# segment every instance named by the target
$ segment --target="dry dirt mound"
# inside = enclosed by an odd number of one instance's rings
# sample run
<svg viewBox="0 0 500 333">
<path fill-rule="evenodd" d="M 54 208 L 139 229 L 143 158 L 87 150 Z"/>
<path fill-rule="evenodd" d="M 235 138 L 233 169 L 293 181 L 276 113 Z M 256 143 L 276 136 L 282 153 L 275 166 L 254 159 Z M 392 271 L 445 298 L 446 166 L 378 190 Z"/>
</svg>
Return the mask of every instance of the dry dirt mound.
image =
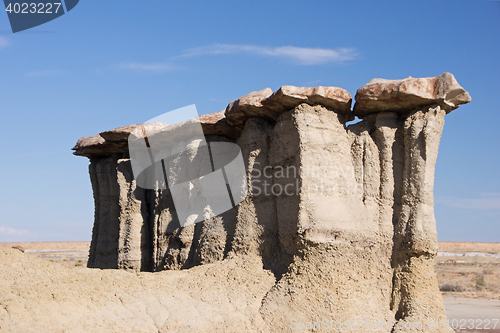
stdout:
<svg viewBox="0 0 500 333">
<path fill-rule="evenodd" d="M 0 249 L 0 332 L 194 332 L 265 332 L 270 331 L 259 313 L 262 299 L 275 282 L 274 276 L 262 269 L 262 263 L 257 260 L 238 258 L 181 271 L 166 271 L 158 273 L 133 273 L 121 270 L 74 269 L 21 253 L 13 249 Z"/>
</svg>

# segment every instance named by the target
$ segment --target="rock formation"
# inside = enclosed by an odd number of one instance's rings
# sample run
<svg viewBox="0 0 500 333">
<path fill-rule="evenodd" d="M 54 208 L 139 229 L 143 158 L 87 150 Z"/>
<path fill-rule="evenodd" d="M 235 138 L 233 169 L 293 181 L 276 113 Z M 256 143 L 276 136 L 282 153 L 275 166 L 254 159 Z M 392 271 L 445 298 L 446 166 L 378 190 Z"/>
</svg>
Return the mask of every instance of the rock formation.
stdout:
<svg viewBox="0 0 500 333">
<path fill-rule="evenodd" d="M 274 93 L 269 88 L 249 94 L 230 103 L 225 111 L 198 117 L 208 142 L 235 142 L 241 149 L 247 173 L 248 194 L 240 204 L 222 214 L 192 225 L 181 227 L 169 188 L 152 190 L 138 187 L 133 176 L 126 138 L 139 126 L 147 133 L 169 130 L 161 123 L 126 126 L 79 140 L 74 149 L 76 155 L 89 157 L 91 178 L 95 202 L 95 220 L 88 266 L 98 268 L 122 268 L 146 271 L 177 270 L 239 257 L 253 257 L 262 261 L 262 268 L 275 274 L 276 282 L 262 299 L 260 313 L 273 332 L 289 330 L 292 317 L 298 322 L 320 322 L 325 319 L 343 322 L 362 319 L 371 322 L 399 323 L 399 331 L 415 331 L 414 323 L 423 323 L 420 331 L 447 332 L 448 328 L 429 329 L 429 322 L 444 322 L 446 318 L 433 267 L 437 249 L 437 237 L 433 206 L 434 170 L 445 114 L 470 100 L 468 93 L 458 84 L 451 73 L 432 78 L 395 80 L 374 79 L 357 91 L 355 108 L 351 111 L 351 95 L 341 88 L 331 87 L 308 88 L 284 86 Z M 180 175 L 182 163 L 173 161 L 168 168 Z M 204 158 L 201 151 L 194 148 L 189 154 L 191 159 Z M 347 125 L 355 116 L 363 120 Z M 380 331 L 391 332 L 392 328 L 384 327 Z M 351 327 L 343 331 L 360 331 Z M 175 126 L 182 129 L 188 122 Z"/>
</svg>

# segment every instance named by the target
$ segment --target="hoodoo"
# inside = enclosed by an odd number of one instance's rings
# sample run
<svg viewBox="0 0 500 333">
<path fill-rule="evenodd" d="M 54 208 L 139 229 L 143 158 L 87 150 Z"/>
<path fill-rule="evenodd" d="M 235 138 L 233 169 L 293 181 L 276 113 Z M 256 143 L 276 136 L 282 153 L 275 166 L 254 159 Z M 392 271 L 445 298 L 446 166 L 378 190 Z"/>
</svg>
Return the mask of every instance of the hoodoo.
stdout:
<svg viewBox="0 0 500 333">
<path fill-rule="evenodd" d="M 166 184 L 156 190 L 139 187 L 133 173 L 128 142 L 131 133 L 167 135 L 174 127 L 161 123 L 125 126 L 78 140 L 73 154 L 90 158 L 89 170 L 95 201 L 95 219 L 88 266 L 95 268 L 116 268 L 152 271 L 184 269 L 237 257 L 252 256 L 262 261 L 262 268 L 275 274 L 276 282 L 263 298 L 260 313 L 272 332 L 288 331 L 291 317 L 298 322 L 320 322 L 327 318 L 341 323 L 362 319 L 367 322 L 400 323 L 400 331 L 447 332 L 448 328 L 430 329 L 430 323 L 446 321 L 446 316 L 433 267 L 438 248 L 433 196 L 434 171 L 445 115 L 470 100 L 470 96 L 457 82 L 452 74 L 445 73 L 437 77 L 396 80 L 374 79 L 357 91 L 353 110 L 351 94 L 337 86 L 311 88 L 284 86 L 274 92 L 268 88 L 248 94 L 230 103 L 225 111 L 209 114 L 174 126 L 177 132 L 199 121 L 207 143 L 224 142 L 235 143 L 240 148 L 246 172 L 247 195 L 231 209 L 198 223 L 188 224 L 179 219 L 171 188 Z M 185 163 L 208 158 L 200 145 L 185 143 L 189 148 L 163 166 L 172 177 L 183 177 L 188 181 L 206 176 L 202 168 L 185 171 L 180 166 Z M 203 192 L 196 192 L 190 197 L 200 203 L 205 199 Z M 376 331 L 374 327 L 350 328 L 341 331 Z M 391 332 L 393 328 L 382 326 L 379 331 Z M 347 124 L 357 116 L 361 121 Z"/>
</svg>

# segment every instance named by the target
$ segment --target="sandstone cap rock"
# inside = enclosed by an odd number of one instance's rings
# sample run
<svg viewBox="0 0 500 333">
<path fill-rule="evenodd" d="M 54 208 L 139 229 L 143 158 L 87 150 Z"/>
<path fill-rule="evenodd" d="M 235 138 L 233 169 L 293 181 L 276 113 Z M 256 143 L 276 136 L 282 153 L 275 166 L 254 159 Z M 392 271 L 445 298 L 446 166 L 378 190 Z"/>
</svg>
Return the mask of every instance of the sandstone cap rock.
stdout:
<svg viewBox="0 0 500 333">
<path fill-rule="evenodd" d="M 171 126 L 164 123 L 150 123 L 138 125 L 130 125 L 103 132 L 95 136 L 80 138 L 73 149 L 75 155 L 91 157 L 109 155 L 128 152 L 128 137 L 132 133 L 141 138 L 145 135 L 161 135 L 168 139 L 168 132 L 177 133 L 185 131 L 188 136 L 193 124 L 200 123 L 205 135 L 218 135 L 233 139 L 238 138 L 245 125 L 246 121 L 251 117 L 259 117 L 276 121 L 281 113 L 292 109 L 303 103 L 312 105 L 319 104 L 334 110 L 345 117 L 346 121 L 353 120 L 355 115 L 362 118 L 372 113 L 387 111 L 394 111 L 404 115 L 418 108 L 429 105 L 436 104 L 448 112 L 463 104 L 470 102 L 470 96 L 458 83 L 453 75 L 448 72 L 436 77 L 420 78 L 409 77 L 401 80 L 374 79 L 359 89 L 356 94 L 356 104 L 351 112 L 352 97 L 347 91 L 341 88 L 320 86 L 316 87 L 297 87 L 289 85 L 285 85 L 273 93 L 270 88 L 252 92 L 229 103 L 225 110 L 205 115 Z"/>
<path fill-rule="evenodd" d="M 98 134 L 93 136 L 80 138 L 72 149 L 74 150 L 73 154 L 79 156 L 84 156 L 89 157 L 96 152 L 98 154 L 100 150 L 104 153 L 108 147 L 105 144 L 105 139 Z"/>
<path fill-rule="evenodd" d="M 238 137 L 240 132 L 237 129 L 230 125 L 225 117 L 225 110 L 213 113 L 202 115 L 194 119 L 201 123 L 203 131 L 205 135 L 219 135 L 234 139 Z"/>
<path fill-rule="evenodd" d="M 409 77 L 401 80 L 374 79 L 359 89 L 355 96 L 356 102 L 353 109 L 354 115 L 360 118 L 372 113 L 387 111 L 395 111 L 401 113 L 405 113 L 423 106 L 437 104 L 443 108 L 448 113 L 455 109 L 460 105 L 471 101 L 469 94 L 459 85 L 452 73 L 444 73 L 438 77 L 416 78 Z"/>
<path fill-rule="evenodd" d="M 259 91 L 254 91 L 229 103 L 225 111 L 225 116 L 229 124 L 241 130 L 242 130 L 248 118 L 255 116 L 273 120 L 276 120 L 279 115 L 279 113 L 262 105 L 262 101 L 274 94 L 270 88 L 266 88 Z"/>
<path fill-rule="evenodd" d="M 168 124 L 160 122 L 152 122 L 154 123 L 137 124 L 124 126 L 120 127 L 107 131 L 98 134 L 106 141 L 117 142 L 126 141 L 131 133 L 137 133 L 136 128 L 142 127 L 146 132 L 155 131 L 159 130 L 168 126 Z"/>
<path fill-rule="evenodd" d="M 262 101 L 262 104 L 270 109 L 282 112 L 292 109 L 302 103 L 307 103 L 312 105 L 317 104 L 332 108 L 350 119 L 352 96 L 345 90 L 338 87 L 326 87 L 322 86 L 314 87 L 297 87 L 289 85 L 285 85 L 275 92 L 268 98 Z"/>
<path fill-rule="evenodd" d="M 76 151 L 72 154 L 79 156 L 84 156 L 88 157 L 95 156 L 101 156 L 115 154 L 128 153 L 128 144 L 127 140 L 129 135 L 136 130 L 139 126 L 143 126 L 148 131 L 153 131 L 168 126 L 167 124 L 156 122 L 157 123 L 140 124 L 123 126 L 108 131 L 102 132 L 96 135 L 89 137 L 84 137 L 80 138 L 72 149 L 72 150 Z"/>
<path fill-rule="evenodd" d="M 205 135 L 219 135 L 235 139 L 240 134 L 235 128 L 228 124 L 224 116 L 224 110 L 215 113 L 203 115 L 175 125 L 170 125 L 160 122 L 130 125 L 120 127 L 89 137 L 80 138 L 76 144 L 72 149 L 75 155 L 87 157 L 109 155 L 117 153 L 128 153 L 128 139 L 130 134 L 134 134 L 135 137 L 140 138 L 159 134 L 168 135 L 168 131 L 182 131 L 182 127 L 189 127 L 190 124 L 200 123 Z"/>
<path fill-rule="evenodd" d="M 318 104 L 329 107 L 346 116 L 347 120 L 354 119 L 351 113 L 352 96 L 345 90 L 337 87 L 297 87 L 289 85 L 285 85 L 273 93 L 270 88 L 252 92 L 232 102 L 227 106 L 225 115 L 229 124 L 234 126 L 239 129 L 243 129 L 246 120 L 251 117 L 259 117 L 276 121 L 280 114 L 286 111 L 290 110 L 303 103 L 306 103 L 311 105 Z"/>
</svg>

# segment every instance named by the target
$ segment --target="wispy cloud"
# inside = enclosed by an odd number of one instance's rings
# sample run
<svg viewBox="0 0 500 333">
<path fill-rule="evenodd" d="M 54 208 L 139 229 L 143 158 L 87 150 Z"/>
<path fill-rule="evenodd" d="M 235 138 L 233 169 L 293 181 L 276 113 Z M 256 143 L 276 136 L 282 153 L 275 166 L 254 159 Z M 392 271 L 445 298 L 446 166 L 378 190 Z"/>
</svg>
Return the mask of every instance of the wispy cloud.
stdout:
<svg viewBox="0 0 500 333">
<path fill-rule="evenodd" d="M 8 46 L 10 42 L 9 41 L 7 38 L 0 36 L 0 48 L 3 48 Z"/>
<path fill-rule="evenodd" d="M 210 54 L 214 55 L 244 53 L 270 57 L 281 58 L 291 60 L 303 65 L 313 65 L 331 62 L 341 62 L 355 59 L 357 55 L 354 48 L 338 48 L 334 49 L 314 48 L 309 48 L 290 46 L 270 47 L 254 45 L 242 45 L 220 44 L 205 46 L 189 49 L 183 54 L 173 58 L 198 56 Z"/>
<path fill-rule="evenodd" d="M 132 70 L 137 71 L 141 71 L 159 73 L 167 72 L 172 70 L 177 69 L 177 67 L 173 65 L 166 63 L 143 63 L 133 62 L 130 62 L 126 63 L 121 63 L 119 66 L 120 68 Z"/>
<path fill-rule="evenodd" d="M 177 56 L 172 57 L 167 60 L 168 62 L 153 63 L 137 62 L 131 62 L 121 63 L 117 66 L 122 69 L 145 72 L 162 73 L 183 68 L 173 64 L 176 59 L 210 55 L 248 54 L 290 60 L 301 65 L 314 65 L 335 62 L 342 62 L 356 59 L 357 54 L 354 48 L 338 48 L 334 49 L 312 48 L 289 46 L 271 47 L 254 45 L 212 44 L 214 45 L 203 46 L 189 49 Z"/>
<path fill-rule="evenodd" d="M 29 233 L 28 230 L 22 229 L 16 229 L 4 226 L 0 226 L 0 235 L 25 235 Z"/>
<path fill-rule="evenodd" d="M 320 79 L 312 81 L 305 83 L 308 85 L 310 85 L 318 83 L 322 80 Z"/>
<path fill-rule="evenodd" d="M 451 207 L 462 209 L 472 210 L 479 211 L 500 211 L 500 193 L 482 193 L 479 198 L 458 198 L 448 197 L 436 198 L 436 203 L 442 204 L 446 206 Z"/>
<path fill-rule="evenodd" d="M 52 76 L 59 75 L 63 73 L 63 71 L 59 70 L 45 70 L 41 71 L 29 72 L 24 76 L 30 77 L 41 76 Z"/>
</svg>

